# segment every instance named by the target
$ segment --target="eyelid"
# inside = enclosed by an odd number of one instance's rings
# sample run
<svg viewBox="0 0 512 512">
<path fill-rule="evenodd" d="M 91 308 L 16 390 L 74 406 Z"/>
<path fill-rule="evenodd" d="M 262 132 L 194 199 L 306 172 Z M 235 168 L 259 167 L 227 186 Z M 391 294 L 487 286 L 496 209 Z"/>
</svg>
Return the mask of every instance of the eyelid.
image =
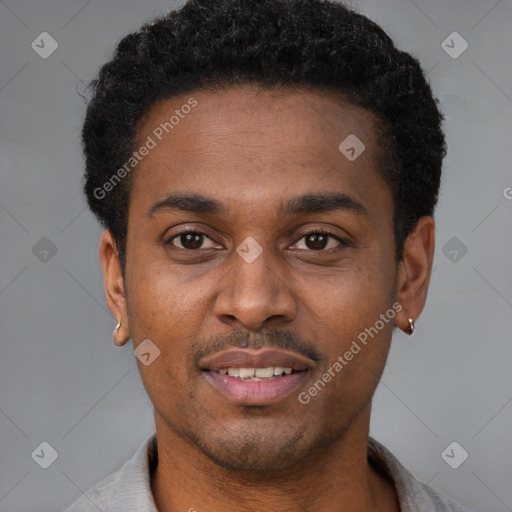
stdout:
<svg viewBox="0 0 512 512">
<path fill-rule="evenodd" d="M 324 224 L 318 225 L 310 225 L 313 223 L 309 223 L 300 227 L 294 232 L 293 237 L 297 240 L 305 235 L 316 233 L 328 235 L 342 242 L 349 244 L 353 239 L 352 235 L 345 229 L 338 226 L 332 227 L 328 226 Z"/>
</svg>

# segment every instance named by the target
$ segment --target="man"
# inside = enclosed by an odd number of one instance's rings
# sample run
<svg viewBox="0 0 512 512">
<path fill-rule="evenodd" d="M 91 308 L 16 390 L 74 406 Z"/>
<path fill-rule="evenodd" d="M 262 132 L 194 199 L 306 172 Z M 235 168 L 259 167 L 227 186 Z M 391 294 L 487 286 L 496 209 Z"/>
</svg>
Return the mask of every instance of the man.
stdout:
<svg viewBox="0 0 512 512">
<path fill-rule="evenodd" d="M 220 511 L 241 510 L 330 512 L 463 511 L 454 501 L 413 477 L 387 449 L 369 436 L 371 401 L 385 365 L 394 328 L 411 334 L 425 303 L 434 254 L 434 212 L 446 148 L 436 101 L 416 59 L 397 49 L 378 25 L 338 3 L 323 0 L 194 0 L 122 39 L 112 60 L 101 69 L 82 131 L 87 168 L 85 189 L 90 207 L 105 227 L 100 244 L 107 303 L 116 320 L 114 342 L 120 346 L 132 338 L 143 383 L 154 407 L 156 430 L 130 461 L 79 499 L 68 511 Z"/>
</svg>

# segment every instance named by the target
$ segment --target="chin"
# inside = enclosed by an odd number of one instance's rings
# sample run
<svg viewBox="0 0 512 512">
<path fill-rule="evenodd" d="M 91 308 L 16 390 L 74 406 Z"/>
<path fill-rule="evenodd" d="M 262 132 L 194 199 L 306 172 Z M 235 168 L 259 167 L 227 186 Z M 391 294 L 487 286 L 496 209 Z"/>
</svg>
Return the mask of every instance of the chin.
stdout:
<svg viewBox="0 0 512 512">
<path fill-rule="evenodd" d="M 307 455 L 307 451 L 301 450 L 296 446 L 291 447 L 284 443 L 281 445 L 267 445 L 262 447 L 262 442 L 258 441 L 252 442 L 248 441 L 225 444 L 224 442 L 211 446 L 210 442 L 208 446 L 202 446 L 201 448 L 204 454 L 214 463 L 226 469 L 236 471 L 266 473 L 285 470 L 294 466 L 304 459 Z"/>
<path fill-rule="evenodd" d="M 284 470 L 292 467 L 300 462 L 310 454 L 314 449 L 315 442 L 308 442 L 307 425 L 290 431 L 280 423 L 262 428 L 255 425 L 249 426 L 252 422 L 246 422 L 221 431 L 216 429 L 194 433 L 190 439 L 198 449 L 214 463 L 226 469 L 238 471 L 265 473 Z"/>
</svg>

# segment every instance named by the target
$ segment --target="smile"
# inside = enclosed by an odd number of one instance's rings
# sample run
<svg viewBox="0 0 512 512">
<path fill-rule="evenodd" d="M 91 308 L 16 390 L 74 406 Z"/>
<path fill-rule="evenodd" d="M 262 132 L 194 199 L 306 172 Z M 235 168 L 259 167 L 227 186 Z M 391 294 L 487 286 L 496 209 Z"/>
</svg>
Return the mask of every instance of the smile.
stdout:
<svg viewBox="0 0 512 512">
<path fill-rule="evenodd" d="M 248 350 L 231 350 L 205 359 L 200 362 L 201 369 L 208 383 L 223 399 L 232 404 L 241 405 L 271 405 L 284 400 L 292 393 L 302 386 L 314 364 L 310 359 L 298 354 L 275 350 L 263 350 L 255 352 Z"/>
</svg>

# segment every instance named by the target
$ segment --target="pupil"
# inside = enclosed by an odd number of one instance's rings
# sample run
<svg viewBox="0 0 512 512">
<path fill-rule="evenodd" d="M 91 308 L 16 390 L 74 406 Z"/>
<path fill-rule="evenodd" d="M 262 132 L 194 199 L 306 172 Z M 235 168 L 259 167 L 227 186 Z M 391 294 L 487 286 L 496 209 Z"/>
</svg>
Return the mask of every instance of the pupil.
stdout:
<svg viewBox="0 0 512 512">
<path fill-rule="evenodd" d="M 183 246 L 187 249 L 199 249 L 202 244 L 202 239 L 203 235 L 202 234 L 194 233 L 186 233 L 188 234 L 181 235 L 181 242 Z"/>
<path fill-rule="evenodd" d="M 319 234 L 311 234 L 313 235 L 309 235 L 306 239 L 306 242 L 307 246 L 311 249 L 322 249 L 326 247 L 327 243 L 327 238 L 325 235 Z"/>
</svg>

